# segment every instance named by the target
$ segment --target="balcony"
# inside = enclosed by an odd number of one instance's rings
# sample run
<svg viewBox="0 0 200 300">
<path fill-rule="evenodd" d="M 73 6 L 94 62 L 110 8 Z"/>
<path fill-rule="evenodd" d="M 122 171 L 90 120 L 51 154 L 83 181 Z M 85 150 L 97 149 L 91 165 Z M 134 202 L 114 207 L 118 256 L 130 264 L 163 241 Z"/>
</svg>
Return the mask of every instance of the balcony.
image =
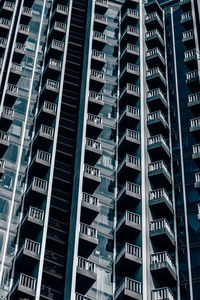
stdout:
<svg viewBox="0 0 200 300">
<path fill-rule="evenodd" d="M 47 171 L 50 167 L 51 161 L 51 154 L 47 152 L 41 150 L 37 150 L 36 154 L 31 163 L 29 167 L 29 175 L 31 176 L 35 175 L 40 174 L 40 176 L 44 177 Z"/>
<path fill-rule="evenodd" d="M 83 190 L 86 192 L 93 193 L 98 186 L 101 182 L 101 176 L 100 171 L 99 169 L 89 165 L 85 164 L 84 166 L 83 181 Z"/>
<path fill-rule="evenodd" d="M 132 41 L 134 45 L 135 43 L 136 45 L 137 40 L 139 39 L 140 33 L 139 28 L 132 26 L 128 25 L 124 31 L 122 32 L 121 39 L 121 46 L 122 48 L 125 47 L 128 42 Z"/>
<path fill-rule="evenodd" d="M 153 112 L 147 115 L 147 125 L 153 135 L 162 134 L 165 136 L 168 136 L 169 126 L 168 128 L 168 123 L 165 118 L 165 117 L 161 111 L 155 111 L 157 112 Z"/>
<path fill-rule="evenodd" d="M 139 157 L 133 156 L 129 154 L 126 154 L 126 155 L 119 165 L 118 170 L 118 181 L 121 183 L 125 181 L 131 177 L 133 179 L 136 177 L 141 170 L 140 159 Z"/>
<path fill-rule="evenodd" d="M 30 206 L 28 211 L 27 213 L 22 220 L 21 227 L 23 226 L 23 228 L 30 231 L 30 228 L 34 228 L 34 230 L 39 227 L 40 229 L 44 224 L 44 211 L 40 209 Z M 22 225 L 28 223 L 28 224 L 24 226 Z"/>
<path fill-rule="evenodd" d="M 17 265 L 21 264 L 21 268 L 23 264 L 23 269 L 26 273 L 27 272 L 30 270 L 30 264 L 34 264 L 35 259 L 37 262 L 40 258 L 40 250 L 41 246 L 40 243 L 37 242 L 26 238 L 24 243 L 23 245 L 18 252 L 16 256 L 16 263 Z"/>
<path fill-rule="evenodd" d="M 190 121 L 190 131 L 199 142 L 200 125 L 200 117 L 192 119 Z"/>
<path fill-rule="evenodd" d="M 169 254 L 165 251 L 157 253 L 151 255 L 150 258 L 150 269 L 152 273 L 156 278 L 160 284 L 165 286 L 166 285 L 175 284 L 175 283 L 177 276 L 176 268 Z"/>
<path fill-rule="evenodd" d="M 163 21 L 161 16 L 160 18 L 160 16 L 156 11 L 151 13 L 145 16 L 145 24 L 148 31 L 152 30 L 156 28 L 160 31 L 162 32 L 164 26 L 163 25 Z"/>
<path fill-rule="evenodd" d="M 101 143 L 95 140 L 88 138 L 86 138 L 85 155 L 85 162 L 88 163 L 92 163 L 90 164 L 95 165 L 100 158 L 102 154 Z"/>
<path fill-rule="evenodd" d="M 87 136 L 92 138 L 95 139 L 97 138 L 103 129 L 103 125 L 102 118 L 96 115 L 88 114 L 87 125 Z"/>
<path fill-rule="evenodd" d="M 5 161 L 1 159 L 0 160 L 0 179 L 4 173 L 5 163 Z"/>
<path fill-rule="evenodd" d="M 164 40 L 161 34 L 158 29 L 153 29 L 153 30 L 146 32 L 145 41 L 146 39 L 146 43 L 148 47 L 149 48 L 159 48 L 162 52 L 164 49 Z"/>
<path fill-rule="evenodd" d="M 120 130 L 124 130 L 126 128 L 135 129 L 136 126 L 140 120 L 140 112 L 139 108 L 134 107 L 127 105 L 121 115 L 119 119 L 118 125 L 120 129 Z"/>
<path fill-rule="evenodd" d="M 183 11 L 187 11 L 191 10 L 191 0 L 180 0 L 179 3 L 179 4 Z"/>
<path fill-rule="evenodd" d="M 186 30 L 187 30 L 191 29 L 193 25 L 192 11 L 188 11 L 190 12 L 183 13 L 181 16 L 181 25 L 182 23 Z"/>
<path fill-rule="evenodd" d="M 120 108 L 122 108 L 126 106 L 127 104 L 132 106 L 136 104 L 140 96 L 140 90 L 139 86 L 128 83 L 127 83 L 124 88 L 121 92 L 119 102 Z"/>
<path fill-rule="evenodd" d="M 200 172 L 198 173 L 193 174 L 195 175 L 195 184 L 194 185 L 196 189 L 200 190 Z"/>
<path fill-rule="evenodd" d="M 158 67 L 151 69 L 147 70 L 146 75 L 146 79 L 150 88 L 153 89 L 160 88 L 162 90 L 166 90 L 166 81 L 164 73 L 161 71 L 159 67 Z"/>
<path fill-rule="evenodd" d="M 100 205 L 99 200 L 97 197 L 93 197 L 95 196 L 89 194 L 83 193 L 82 198 L 82 200 L 81 205 L 82 203 L 81 210 L 81 221 L 85 223 L 89 223 L 90 224 L 95 218 L 99 213 L 100 211 Z"/>
<path fill-rule="evenodd" d="M 35 204 L 37 198 L 37 201 L 39 205 L 41 201 L 42 198 L 42 200 L 47 196 L 48 188 L 48 181 L 42 179 L 37 177 L 33 177 L 33 179 L 29 185 L 26 192 L 25 196 L 27 201 L 32 204 Z"/>
<path fill-rule="evenodd" d="M 1 18 L 0 17 L 0 22 L 1 36 L 2 34 L 5 38 L 6 36 L 7 35 L 11 25 L 11 21 L 7 19 Z"/>
<path fill-rule="evenodd" d="M 55 60 L 57 59 L 50 58 L 49 62 L 48 62 L 46 67 L 44 71 L 43 78 L 43 79 L 49 77 L 50 77 L 50 79 L 56 80 L 61 72 L 62 70 L 62 62 L 59 60 Z"/>
<path fill-rule="evenodd" d="M 105 78 L 105 74 L 102 72 L 94 70 L 91 70 L 90 79 L 90 90 L 94 90 L 98 92 L 102 89 L 103 86 L 106 82 Z"/>
<path fill-rule="evenodd" d="M 4 104 L 9 107 L 12 107 L 16 99 L 17 97 L 18 99 L 18 87 L 15 85 L 8 83 L 7 86 L 5 99 L 5 103 Z"/>
<path fill-rule="evenodd" d="M 194 34 L 193 30 L 191 30 L 183 32 L 182 39 L 182 43 L 184 43 L 186 47 L 191 48 L 195 48 L 195 45 Z"/>
<path fill-rule="evenodd" d="M 125 277 L 116 289 L 115 294 L 115 300 L 142 300 L 142 284 L 139 282 L 129 278 Z"/>
<path fill-rule="evenodd" d="M 32 17 L 32 9 L 28 7 L 25 7 L 25 5 L 22 9 L 22 22 L 24 17 L 25 18 L 31 19 Z"/>
<path fill-rule="evenodd" d="M 127 9 L 123 15 L 122 16 L 121 25 L 122 23 L 122 30 L 128 25 L 134 25 L 134 26 L 138 23 L 139 19 L 139 10 L 134 9 L 130 8 L 127 8 Z"/>
<path fill-rule="evenodd" d="M 8 1 L 4 1 L 3 5 L 2 9 L 3 7 L 3 10 L 6 10 L 5 14 L 6 13 L 12 12 L 11 13 L 14 11 L 15 5 L 14 3 Z"/>
<path fill-rule="evenodd" d="M 196 94 L 189 95 L 188 98 L 188 106 L 191 110 L 194 115 L 197 116 L 198 116 L 199 112 L 198 114 L 200 107 L 200 93 L 194 93 Z"/>
<path fill-rule="evenodd" d="M 58 40 L 62 40 L 66 32 L 67 28 L 67 24 L 57 21 L 55 21 L 55 23 L 53 25 L 49 34 L 50 38 L 54 39 L 55 37 Z"/>
<path fill-rule="evenodd" d="M 200 165 L 200 144 L 196 144 L 198 145 L 193 145 L 193 151 L 192 158 L 199 167 Z"/>
<path fill-rule="evenodd" d="M 159 107 L 162 112 L 166 113 L 168 109 L 168 102 L 162 91 L 158 88 L 158 89 L 151 90 L 147 92 L 146 96 L 146 100 L 148 104 L 149 107 L 154 111 L 158 109 Z"/>
<path fill-rule="evenodd" d="M 160 48 L 153 48 L 155 49 L 151 49 L 147 51 L 146 52 L 146 61 L 148 65 L 148 66 L 150 69 L 156 66 L 160 68 L 161 71 L 164 71 L 165 69 L 165 59 L 163 55 L 159 49 Z"/>
<path fill-rule="evenodd" d="M 40 149 L 48 152 L 50 146 L 53 140 L 54 136 L 54 128 L 47 126 L 43 124 L 42 124 L 36 134 L 33 141 L 33 152 L 36 149 Z"/>
<path fill-rule="evenodd" d="M 162 189 L 153 190 L 149 192 L 149 205 L 156 217 L 161 218 L 159 217 L 168 218 L 166 219 L 171 218 L 171 217 L 173 213 L 173 206 L 169 196 L 167 192 L 164 188 L 160 188 Z"/>
<path fill-rule="evenodd" d="M 9 78 L 12 83 L 16 84 L 21 76 L 22 74 L 22 65 L 12 62 L 10 70 L 10 76 Z"/>
<path fill-rule="evenodd" d="M 154 185 L 159 188 L 163 186 L 163 185 L 167 187 L 171 184 L 171 176 L 166 165 L 163 160 L 158 161 L 154 162 L 153 162 L 149 164 L 148 171 L 148 175 Z"/>
<path fill-rule="evenodd" d="M 92 51 L 91 60 L 91 68 L 97 70 L 101 70 L 105 64 L 106 62 L 106 56 L 104 52 L 98 51 L 93 49 Z"/>
<path fill-rule="evenodd" d="M 36 121 L 37 127 L 43 123 L 45 123 L 45 125 L 51 125 L 56 116 L 57 112 L 57 105 L 53 103 L 45 101 L 44 101 L 38 112 Z"/>
<path fill-rule="evenodd" d="M 196 49 L 194 49 L 184 52 L 184 61 L 189 68 L 194 70 L 195 69 L 197 68 L 197 54 Z"/>
<path fill-rule="evenodd" d="M 167 287 L 165 288 L 161 288 L 153 290 L 152 291 L 152 295 L 151 300 L 175 300 L 174 296 L 170 289 Z"/>
<path fill-rule="evenodd" d="M 120 74 L 120 80 L 121 84 L 128 82 L 126 81 L 136 82 L 140 75 L 140 71 L 139 66 L 131 63 L 127 63 L 123 69 Z"/>
<path fill-rule="evenodd" d="M 129 242 L 133 241 L 134 237 L 138 235 L 141 231 L 141 219 L 140 215 L 133 213 L 129 211 L 125 211 L 125 212 L 122 216 L 118 221 L 116 227 L 116 233 L 118 241 L 125 241 Z"/>
<path fill-rule="evenodd" d="M 11 290 L 11 298 L 14 299 L 18 299 L 23 298 L 28 296 L 31 299 L 35 299 L 36 289 L 36 279 L 25 274 L 21 273 L 20 272 L 19 278 L 15 284 L 14 284 L 12 289 Z"/>
<path fill-rule="evenodd" d="M 11 108 L 4 106 L 3 105 L 3 109 L 0 120 L 0 127 L 3 131 L 7 131 L 10 126 L 12 123 L 14 119 L 14 110 Z"/>
<path fill-rule="evenodd" d="M 127 181 L 126 182 L 122 188 L 119 192 L 117 198 L 117 205 L 118 209 L 123 211 L 123 210 L 127 209 L 128 211 L 129 209 L 131 210 L 136 206 L 141 199 L 141 190 L 140 186 L 134 183 Z"/>
<path fill-rule="evenodd" d="M 95 11 L 96 11 L 102 14 L 106 12 L 109 7 L 108 0 L 96 0 L 95 3 Z"/>
<path fill-rule="evenodd" d="M 2 53 L 5 49 L 7 45 L 7 39 L 0 37 L 0 53 Z"/>
<path fill-rule="evenodd" d="M 55 100 L 55 98 L 59 92 L 59 83 L 58 81 L 50 80 L 52 79 L 47 79 L 45 84 L 44 84 L 43 88 L 41 92 L 41 97 L 47 99 L 52 99 L 52 102 L 56 101 Z"/>
<path fill-rule="evenodd" d="M 168 145 L 166 141 L 162 135 L 160 134 L 158 135 L 149 137 L 147 143 L 148 144 L 147 147 L 149 153 L 151 154 L 152 158 L 157 159 L 162 159 L 166 162 L 168 162 L 170 158 L 170 150 Z"/>
<path fill-rule="evenodd" d="M 19 25 L 18 29 L 17 42 L 24 44 L 29 35 L 29 33 L 30 27 L 28 25 L 20 24 Z"/>
<path fill-rule="evenodd" d="M 79 243 L 79 255 L 88 258 L 97 246 L 98 245 L 97 230 L 93 227 L 87 225 L 83 223 L 80 223 Z"/>
<path fill-rule="evenodd" d="M 62 54 L 64 50 L 65 45 L 64 42 L 54 39 L 53 39 L 47 51 L 48 57 L 51 58 L 49 57 L 53 58 L 58 59 Z"/>
<path fill-rule="evenodd" d="M 89 290 L 96 280 L 97 275 L 96 272 L 96 266 L 93 262 L 82 257 L 78 257 L 77 269 L 76 286 L 76 290 L 78 293 L 87 294 L 85 293 Z"/>
<path fill-rule="evenodd" d="M 174 249 L 175 243 L 175 237 L 170 225 L 168 221 L 164 218 L 162 219 L 158 219 L 151 222 L 150 223 L 150 237 L 151 239 L 157 247 L 158 250 L 161 251 L 166 249 L 170 250 Z"/>
<path fill-rule="evenodd" d="M 94 30 L 96 30 L 96 29 L 101 32 L 103 32 L 106 28 L 108 25 L 108 20 L 106 16 L 96 13 L 95 12 L 94 19 Z"/>
<path fill-rule="evenodd" d="M 116 268 L 117 272 L 123 276 L 125 275 L 131 277 L 136 271 L 137 267 L 141 265 L 142 263 L 142 250 L 140 247 L 133 245 L 129 243 L 125 243 L 125 246 L 120 250 L 116 256 Z"/>
<path fill-rule="evenodd" d="M 93 49 L 101 51 L 103 49 L 107 42 L 106 35 L 100 32 L 96 31 L 94 31 L 93 34 Z"/>
<path fill-rule="evenodd" d="M 52 18 L 53 19 L 59 20 L 63 22 L 65 21 L 67 16 L 68 16 L 68 7 L 65 5 L 57 4 L 53 13 Z"/>
<path fill-rule="evenodd" d="M 2 157 L 3 156 L 5 152 L 8 148 L 10 144 L 10 135 L 6 132 L 0 130 L 0 157 Z"/>
<path fill-rule="evenodd" d="M 200 70 L 196 70 L 186 73 L 186 83 L 191 89 L 195 91 L 197 88 L 198 90 L 200 80 L 199 78 L 199 74 Z"/>
<path fill-rule="evenodd" d="M 140 133 L 136 131 L 130 129 L 126 129 L 125 133 L 122 136 L 119 141 L 118 147 L 119 155 L 121 156 L 128 151 L 130 154 L 134 154 L 137 148 L 139 147 L 140 143 Z"/>
<path fill-rule="evenodd" d="M 89 99 L 88 108 L 88 113 L 96 113 L 96 114 L 100 112 L 104 105 L 103 95 L 93 91 L 89 91 L 89 97 L 88 101 Z"/>
<path fill-rule="evenodd" d="M 139 46 L 137 45 L 130 44 L 128 43 L 122 51 L 121 53 L 120 60 L 120 61 L 122 64 L 126 62 L 127 61 L 133 61 L 131 62 L 136 63 L 137 59 L 138 59 L 140 50 L 139 51 Z"/>
<path fill-rule="evenodd" d="M 14 54 L 14 59 L 15 63 L 16 61 L 20 63 L 21 62 L 23 58 L 26 53 L 26 47 L 25 45 L 20 43 L 16 43 L 15 45 Z"/>
</svg>

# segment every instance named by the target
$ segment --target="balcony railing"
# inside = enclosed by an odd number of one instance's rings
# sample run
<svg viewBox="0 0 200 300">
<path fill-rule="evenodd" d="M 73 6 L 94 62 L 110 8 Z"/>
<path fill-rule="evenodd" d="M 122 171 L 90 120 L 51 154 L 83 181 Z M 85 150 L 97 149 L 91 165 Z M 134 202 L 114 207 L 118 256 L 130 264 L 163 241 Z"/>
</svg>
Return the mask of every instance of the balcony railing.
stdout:
<svg viewBox="0 0 200 300">
<path fill-rule="evenodd" d="M 1 131 L 0 132 L 0 143 L 1 141 L 5 142 L 9 142 L 10 136 L 8 133 Z"/>
<path fill-rule="evenodd" d="M 13 118 L 14 116 L 14 109 L 13 109 L 9 107 L 4 106 L 3 109 L 2 115 L 6 116 L 7 117 Z"/>
<path fill-rule="evenodd" d="M 5 165 L 5 161 L 1 159 L 0 160 L 0 170 L 3 170 Z"/>
<path fill-rule="evenodd" d="M 159 39 L 163 41 L 163 39 L 160 33 L 157 29 L 153 29 L 153 30 L 146 32 L 146 39 L 148 39 L 156 36 L 160 38 Z"/>
<path fill-rule="evenodd" d="M 183 37 L 183 41 L 187 40 L 188 39 L 193 38 L 194 35 L 193 30 L 188 30 L 190 31 L 183 32 L 182 37 Z"/>
<path fill-rule="evenodd" d="M 5 48 L 7 44 L 7 39 L 0 37 L 0 47 L 4 47 Z"/>
<path fill-rule="evenodd" d="M 94 263 L 89 260 L 86 259 L 82 257 L 78 257 L 78 267 L 81 269 L 88 271 L 92 273 L 95 273 L 96 271 L 96 267 Z"/>
<path fill-rule="evenodd" d="M 97 78 L 103 80 L 105 80 L 105 74 L 102 72 L 94 70 L 91 70 L 91 77 Z"/>
<path fill-rule="evenodd" d="M 156 88 L 158 89 L 151 90 L 147 92 L 147 98 L 149 98 L 157 96 L 161 96 L 161 98 L 163 98 L 166 102 L 165 97 L 162 91 L 160 90 L 162 89 Z"/>
<path fill-rule="evenodd" d="M 29 33 L 29 26 L 23 24 L 19 24 L 19 31 L 27 33 Z"/>
<path fill-rule="evenodd" d="M 162 288 L 156 289 L 152 291 L 152 300 L 175 300 L 174 296 L 170 289 L 166 287 L 167 288 Z"/>
<path fill-rule="evenodd" d="M 54 128 L 47 126 L 43 124 L 42 123 L 40 130 L 40 132 L 46 135 L 48 135 L 52 137 L 53 137 L 54 133 Z"/>
<path fill-rule="evenodd" d="M 97 58 L 103 60 L 105 60 L 105 53 L 92 49 L 92 56 L 93 58 Z"/>
<path fill-rule="evenodd" d="M 192 79 L 197 79 L 199 75 L 199 71 L 197 70 L 196 70 L 186 73 L 186 80 L 189 81 L 194 80 Z"/>
<path fill-rule="evenodd" d="M 96 3 L 101 4 L 108 5 L 108 0 L 96 0 Z"/>
<path fill-rule="evenodd" d="M 27 275 L 21 273 L 20 276 L 19 281 L 19 285 L 25 288 L 26 289 L 31 290 L 31 291 L 35 292 L 36 288 L 36 279 Z"/>
<path fill-rule="evenodd" d="M 190 124 L 191 128 L 194 128 L 200 126 L 200 118 L 195 118 L 190 120 Z"/>
<path fill-rule="evenodd" d="M 200 171 L 199 173 L 195 173 L 195 183 L 199 184 L 200 182 Z"/>
<path fill-rule="evenodd" d="M 165 230 L 169 233 L 172 238 L 174 239 L 174 234 L 168 221 L 164 218 L 160 219 L 150 222 L 150 231 L 154 231 Z"/>
<path fill-rule="evenodd" d="M 93 123 L 97 125 L 102 125 L 103 123 L 102 122 L 102 118 L 98 116 L 90 114 L 88 114 L 88 121 Z"/>
<path fill-rule="evenodd" d="M 160 19 L 160 17 L 157 12 L 153 12 L 151 13 L 146 15 L 145 18 L 146 21 L 149 21 L 156 18 L 161 22 L 163 21 Z"/>
<path fill-rule="evenodd" d="M 95 21 L 100 21 L 106 23 L 108 22 L 106 21 L 108 21 L 106 16 L 102 15 L 96 13 L 95 15 L 95 19 L 94 17 Z"/>
<path fill-rule="evenodd" d="M 192 18 L 192 12 L 190 11 L 182 14 L 181 15 L 181 22 L 185 22 L 187 20 Z"/>
<path fill-rule="evenodd" d="M 87 235 L 93 238 L 97 238 L 97 232 L 96 228 L 92 227 L 82 223 L 80 223 L 80 233 Z"/>
<path fill-rule="evenodd" d="M 101 151 L 101 143 L 95 140 L 88 138 L 86 138 L 86 146 L 91 147 L 89 148 L 93 148 L 97 150 Z"/>
<path fill-rule="evenodd" d="M 64 5 L 58 4 L 57 6 L 57 10 L 62 12 L 66 14 L 68 13 L 68 7 Z"/>
<path fill-rule="evenodd" d="M 24 53 L 26 49 L 26 46 L 25 45 L 20 43 L 16 43 L 15 47 L 15 51 L 19 52 Z"/>
<path fill-rule="evenodd" d="M 11 23 L 11 21 L 7 19 L 1 18 L 0 19 L 0 25 L 1 25 L 5 26 L 10 27 Z"/>
<path fill-rule="evenodd" d="M 11 93 L 18 94 L 18 87 L 15 85 L 8 83 L 7 86 L 7 91 Z"/>
<path fill-rule="evenodd" d="M 94 31 L 93 34 L 93 38 L 95 38 L 106 41 L 106 35 L 100 32 Z"/>
<path fill-rule="evenodd" d="M 160 135 L 153 136 L 148 138 L 148 145 L 154 145 L 160 143 L 162 143 L 168 150 L 169 148 L 163 136 L 161 135 L 163 134 L 158 134 Z"/>
<path fill-rule="evenodd" d="M 89 98 L 95 100 L 96 101 L 103 102 L 103 95 L 93 91 L 89 91 Z"/>
<path fill-rule="evenodd" d="M 63 31 L 65 31 L 67 27 L 68 26 L 64 23 L 57 21 L 55 21 L 54 26 L 54 28 L 57 28 Z"/>
<path fill-rule="evenodd" d="M 163 267 L 163 263 L 165 265 L 169 265 L 175 275 L 176 273 L 176 268 L 169 254 L 165 251 L 157 253 L 154 254 L 151 254 L 150 259 L 150 264 L 153 265 L 160 265 L 161 269 Z"/>
<path fill-rule="evenodd" d="M 139 167 L 140 167 L 140 158 L 139 158 L 135 156 L 129 155 L 131 154 L 126 154 L 126 162 L 136 166 Z"/>
<path fill-rule="evenodd" d="M 118 262 L 121 257 L 126 253 L 130 255 L 134 256 L 138 258 L 141 258 L 142 256 L 142 251 L 141 247 L 136 246 L 129 243 L 125 243 L 125 245 L 119 252 L 116 257 L 116 262 Z"/>
<path fill-rule="evenodd" d="M 52 47 L 60 48 L 58 49 L 64 50 L 64 42 L 57 40 L 53 39 L 52 41 L 52 45 L 51 43 Z"/>
<path fill-rule="evenodd" d="M 32 185 L 38 189 L 43 191 L 46 192 L 48 188 L 48 181 L 41 179 L 37 177 L 34 177 L 33 180 Z"/>
<path fill-rule="evenodd" d="M 54 90 L 58 91 L 59 89 L 59 82 L 49 79 L 48 78 L 45 86 L 48 88 L 54 89 Z"/>
<path fill-rule="evenodd" d="M 134 64 L 128 63 L 127 63 L 122 72 L 122 74 L 125 70 L 136 73 L 139 75 L 139 66 Z"/>
<path fill-rule="evenodd" d="M 26 7 L 24 6 L 22 10 L 22 13 L 25 14 L 32 16 L 32 9 L 28 7 Z"/>
<path fill-rule="evenodd" d="M 170 174 L 165 163 L 163 163 L 165 162 L 161 160 L 159 161 L 158 161 L 150 163 L 148 168 L 149 172 L 153 171 L 157 171 L 158 170 L 163 169 L 168 176 L 170 177 Z"/>
<path fill-rule="evenodd" d="M 99 169 L 89 165 L 85 164 L 84 167 L 84 172 L 87 174 L 100 178 L 100 171 Z"/>
<path fill-rule="evenodd" d="M 159 119 L 161 119 L 165 125 L 169 125 L 168 124 L 162 112 L 163 111 L 158 110 L 160 111 L 153 112 L 147 115 L 147 121 L 153 121 Z"/>
<path fill-rule="evenodd" d="M 200 101 L 200 93 L 196 93 L 196 94 L 189 95 L 188 98 L 188 103 L 194 103 Z"/>
<path fill-rule="evenodd" d="M 117 299 L 120 294 L 126 289 L 130 291 L 138 294 L 142 294 L 142 284 L 139 282 L 129 278 L 125 277 L 123 280 L 116 289 L 115 295 L 115 299 Z"/>
<path fill-rule="evenodd" d="M 137 225 L 141 225 L 141 216 L 137 214 L 127 211 L 125 213 L 120 219 L 117 224 L 116 228 L 118 231 L 118 229 L 124 222 L 128 221 Z"/>
<path fill-rule="evenodd" d="M 82 196 L 82 201 L 85 203 L 95 206 L 95 207 L 99 207 L 100 203 L 99 205 L 99 198 L 96 197 L 86 193 L 83 193 Z"/>
<path fill-rule="evenodd" d="M 49 62 L 49 66 L 55 67 L 61 69 L 62 65 L 61 61 L 50 58 Z"/>
<path fill-rule="evenodd" d="M 57 105 L 53 103 L 46 101 L 44 101 L 44 105 L 43 108 L 47 110 L 52 111 L 55 113 L 57 110 Z"/>
<path fill-rule="evenodd" d="M 44 220 L 44 211 L 34 207 L 30 207 L 28 212 L 28 216 L 41 222 L 45 221 Z"/>
<path fill-rule="evenodd" d="M 11 2 L 7 1 L 4 1 L 3 7 L 4 9 L 8 9 L 13 11 L 15 7 L 15 4 Z"/>
<path fill-rule="evenodd" d="M 22 66 L 19 64 L 12 62 L 11 67 L 11 71 L 17 71 L 21 73 L 22 71 Z"/>
<path fill-rule="evenodd" d="M 86 296 L 76 293 L 75 296 L 75 300 L 91 300 L 93 299 L 89 298 Z"/>
<path fill-rule="evenodd" d="M 158 67 L 151 69 L 147 70 L 146 75 L 148 77 L 150 77 L 156 75 L 160 75 L 160 76 L 163 80 L 164 82 L 165 80 L 165 78 L 163 72 L 161 71 L 159 67 Z"/>
<path fill-rule="evenodd" d="M 196 144 L 198 145 L 193 145 L 193 155 L 200 154 L 200 144 Z"/>
<path fill-rule="evenodd" d="M 164 188 L 160 188 L 162 189 L 153 190 L 149 192 L 149 200 L 157 200 L 161 198 L 165 198 L 171 205 L 171 201 L 167 192 Z"/>
<path fill-rule="evenodd" d="M 28 251 L 32 252 L 37 255 L 41 254 L 40 253 L 40 243 L 34 241 L 29 239 L 27 239 L 25 240 L 24 249 L 26 249 Z"/>
<path fill-rule="evenodd" d="M 37 150 L 36 157 L 37 159 L 50 163 L 51 159 L 51 154 L 47 152 L 45 152 L 41 150 Z"/>
</svg>

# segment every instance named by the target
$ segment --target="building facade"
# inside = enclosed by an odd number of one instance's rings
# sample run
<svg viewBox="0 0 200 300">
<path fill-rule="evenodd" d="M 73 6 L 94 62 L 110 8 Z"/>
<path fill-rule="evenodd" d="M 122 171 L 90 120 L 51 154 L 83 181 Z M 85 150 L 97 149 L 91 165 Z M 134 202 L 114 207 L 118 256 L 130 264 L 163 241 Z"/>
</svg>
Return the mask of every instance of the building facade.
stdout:
<svg viewBox="0 0 200 300">
<path fill-rule="evenodd" d="M 161 300 L 199 300 L 200 288 L 199 268 L 200 264 L 200 222 L 199 196 L 200 184 L 199 162 L 200 158 L 200 115 L 199 111 L 200 95 L 199 75 L 200 65 L 200 4 L 198 0 L 112 0 L 18 0 L 8 1 L 0 0 L 0 154 L 0 297 L 7 299 L 104 300 L 110 299 Z"/>
</svg>

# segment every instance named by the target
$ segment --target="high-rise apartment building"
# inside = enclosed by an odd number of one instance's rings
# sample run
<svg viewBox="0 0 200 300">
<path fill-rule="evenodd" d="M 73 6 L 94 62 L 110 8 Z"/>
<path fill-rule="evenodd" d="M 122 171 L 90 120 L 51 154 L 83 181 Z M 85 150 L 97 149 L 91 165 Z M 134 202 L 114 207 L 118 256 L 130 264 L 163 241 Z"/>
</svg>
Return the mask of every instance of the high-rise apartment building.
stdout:
<svg viewBox="0 0 200 300">
<path fill-rule="evenodd" d="M 13 0 L 8 1 L 0 0 L 0 295 L 1 299 L 75 300 L 199 300 L 200 287 L 200 121 L 200 0 Z"/>
</svg>

